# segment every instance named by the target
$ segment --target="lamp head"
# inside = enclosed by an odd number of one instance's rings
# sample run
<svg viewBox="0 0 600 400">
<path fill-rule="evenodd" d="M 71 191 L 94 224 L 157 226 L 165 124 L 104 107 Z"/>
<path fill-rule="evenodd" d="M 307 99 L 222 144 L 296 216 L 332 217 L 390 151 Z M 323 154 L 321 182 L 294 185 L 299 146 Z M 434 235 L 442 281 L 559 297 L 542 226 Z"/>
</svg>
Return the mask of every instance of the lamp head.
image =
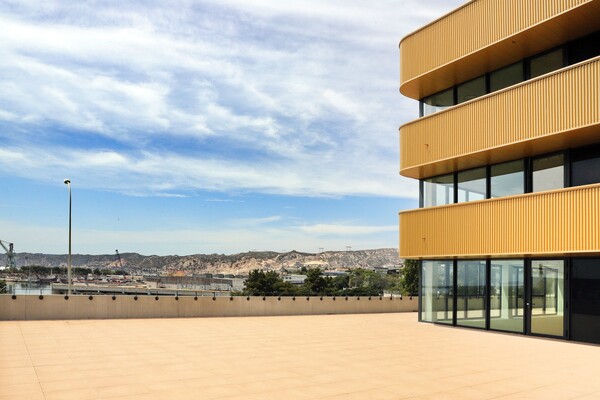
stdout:
<svg viewBox="0 0 600 400">
<path fill-rule="evenodd" d="M 64 184 L 68 184 L 67 185 L 71 183 L 72 182 L 68 179 L 65 179 L 64 182 Z"/>
</svg>

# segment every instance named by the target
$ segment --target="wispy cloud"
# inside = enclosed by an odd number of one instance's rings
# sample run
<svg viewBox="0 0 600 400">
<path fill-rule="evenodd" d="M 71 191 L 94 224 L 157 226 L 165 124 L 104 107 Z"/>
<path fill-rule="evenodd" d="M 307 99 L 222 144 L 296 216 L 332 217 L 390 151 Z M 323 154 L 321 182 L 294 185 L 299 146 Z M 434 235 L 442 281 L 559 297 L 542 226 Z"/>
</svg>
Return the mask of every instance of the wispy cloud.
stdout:
<svg viewBox="0 0 600 400">
<path fill-rule="evenodd" d="M 401 35 L 457 4 L 457 0 L 405 1 L 379 0 L 366 6 L 363 2 L 297 2 L 225 0 L 219 3 L 179 1 L 169 3 L 149 2 L 140 7 L 137 2 L 77 3 L 56 0 L 51 2 L 5 1 L 0 6 L 0 138 L 5 142 L 0 152 L 0 171 L 39 181 L 52 181 L 58 176 L 71 176 L 80 186 L 137 195 L 181 196 L 187 190 L 240 191 L 313 196 L 366 195 L 416 197 L 416 185 L 398 177 L 398 124 L 416 116 L 416 107 L 397 93 L 397 44 Z"/>
<path fill-rule="evenodd" d="M 176 248 L 179 255 L 216 252 L 234 253 L 248 251 L 254 249 L 265 250 L 282 249 L 315 252 L 320 248 L 340 250 L 351 244 L 354 250 L 382 247 L 397 247 L 397 241 L 394 236 L 384 241 L 377 233 L 388 232 L 388 227 L 342 226 L 328 225 L 300 228 L 294 226 L 286 227 L 276 227 L 266 224 L 258 224 L 233 227 L 215 227 L 204 229 L 175 229 L 167 230 L 157 229 L 129 230 L 77 228 L 73 241 L 73 252 L 83 254 L 87 253 L 110 254 L 117 245 L 121 252 L 135 251 L 144 254 L 173 254 Z M 65 241 L 66 229 L 48 226 L 17 224 L 5 220 L 0 222 L 11 234 L 11 239 L 17 246 L 15 251 L 20 252 L 30 249 L 41 252 L 65 254 L 67 250 Z"/>
<path fill-rule="evenodd" d="M 387 174 L 381 162 L 366 166 L 352 176 L 347 176 L 347 171 L 327 171 L 327 163 L 312 156 L 313 164 L 307 168 L 303 163 L 307 160 L 291 160 L 283 166 L 276 160 L 268 160 L 258 163 L 252 161 L 194 157 L 173 153 L 157 153 L 145 152 L 122 154 L 112 150 L 82 150 L 57 147 L 50 150 L 33 147 L 0 149 L 0 169 L 12 175 L 40 179 L 48 181 L 56 180 L 56 176 L 70 176 L 79 187 L 109 190 L 138 195 L 152 195 L 179 190 L 205 190 L 229 192 L 244 191 L 259 191 L 264 193 L 311 196 L 360 195 L 376 195 L 397 196 L 399 188 L 405 187 L 404 197 L 414 197 L 414 183 L 408 181 L 397 182 L 397 176 L 392 172 Z"/>
</svg>

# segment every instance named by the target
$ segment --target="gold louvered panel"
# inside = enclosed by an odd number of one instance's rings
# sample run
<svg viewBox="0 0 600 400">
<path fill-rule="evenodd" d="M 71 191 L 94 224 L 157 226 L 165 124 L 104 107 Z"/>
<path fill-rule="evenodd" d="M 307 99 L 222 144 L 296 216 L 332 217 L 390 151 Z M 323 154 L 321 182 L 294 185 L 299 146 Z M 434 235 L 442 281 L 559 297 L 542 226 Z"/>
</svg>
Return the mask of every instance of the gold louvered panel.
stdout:
<svg viewBox="0 0 600 400">
<path fill-rule="evenodd" d="M 400 256 L 404 258 L 431 258 L 503 256 L 522 257 L 528 255 L 567 255 L 600 253 L 600 184 L 536 193 L 488 200 L 400 212 Z"/>
<path fill-rule="evenodd" d="M 584 144 L 600 140 L 600 57 L 585 62 L 454 107 L 405 124 L 400 129 L 401 163 L 400 167 L 402 175 L 415 178 L 422 178 L 486 164 L 492 162 L 498 162 Z"/>
<path fill-rule="evenodd" d="M 517 33 L 557 15 L 593 0 L 476 0 L 471 2 L 404 38 L 401 43 L 401 52 L 403 56 L 401 81 L 406 81 Z"/>
</svg>

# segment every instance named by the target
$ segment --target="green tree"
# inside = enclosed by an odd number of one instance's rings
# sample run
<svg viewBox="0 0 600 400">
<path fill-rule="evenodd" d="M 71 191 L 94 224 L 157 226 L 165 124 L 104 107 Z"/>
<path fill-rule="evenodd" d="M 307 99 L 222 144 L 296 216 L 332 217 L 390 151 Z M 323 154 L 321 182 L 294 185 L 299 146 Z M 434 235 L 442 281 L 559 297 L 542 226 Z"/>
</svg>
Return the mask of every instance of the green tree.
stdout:
<svg viewBox="0 0 600 400">
<path fill-rule="evenodd" d="M 307 294 L 327 294 L 330 286 L 330 280 L 324 277 L 320 268 L 309 268 L 306 273 L 307 277 L 304 284 L 304 288 Z"/>
<path fill-rule="evenodd" d="M 419 260 L 404 260 L 404 267 L 402 268 L 401 285 L 402 292 L 407 295 L 418 295 L 419 275 Z"/>
<path fill-rule="evenodd" d="M 339 295 L 343 294 L 345 290 L 349 287 L 349 280 L 350 276 L 347 274 L 343 275 L 342 275 L 334 277 L 331 281 L 331 294 L 335 294 Z"/>
<path fill-rule="evenodd" d="M 0 280 L 0 294 L 7 293 L 7 286 L 5 281 L 4 280 Z"/>
<path fill-rule="evenodd" d="M 350 271 L 349 282 L 349 288 L 346 293 L 352 295 L 377 295 L 382 294 L 387 287 L 387 283 L 386 276 L 370 270 L 359 268 Z"/>
<path fill-rule="evenodd" d="M 285 284 L 276 271 L 269 271 L 265 272 L 261 270 L 255 269 L 249 273 L 249 275 L 244 284 L 244 294 L 249 295 L 272 295 L 279 294 L 283 291 L 290 290 L 289 286 Z"/>
</svg>

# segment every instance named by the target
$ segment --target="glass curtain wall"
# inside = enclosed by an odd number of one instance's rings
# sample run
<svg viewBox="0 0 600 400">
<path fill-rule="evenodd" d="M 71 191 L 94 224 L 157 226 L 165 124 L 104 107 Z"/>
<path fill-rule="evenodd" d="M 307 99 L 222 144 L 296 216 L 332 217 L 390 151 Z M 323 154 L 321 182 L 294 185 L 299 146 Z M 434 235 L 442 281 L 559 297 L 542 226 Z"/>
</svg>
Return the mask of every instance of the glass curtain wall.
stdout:
<svg viewBox="0 0 600 400">
<path fill-rule="evenodd" d="M 519 83 L 525 81 L 524 66 L 523 61 L 513 64 L 490 73 L 490 91 L 493 92 Z"/>
<path fill-rule="evenodd" d="M 486 167 L 459 172 L 457 175 L 457 184 L 458 202 L 465 202 L 478 200 L 482 200 L 486 198 Z"/>
<path fill-rule="evenodd" d="M 423 181 L 423 206 L 427 207 L 450 204 L 454 203 L 454 178 L 452 173 L 447 175 L 440 176 L 433 178 L 427 179 Z"/>
<path fill-rule="evenodd" d="M 454 105 L 454 90 L 455 89 L 451 88 L 446 90 L 422 99 L 422 112 L 424 116 L 443 110 Z"/>
<path fill-rule="evenodd" d="M 588 259 L 572 259 L 571 290 L 571 337 L 573 340 L 597 343 L 600 343 L 600 259 L 596 258 Z"/>
<path fill-rule="evenodd" d="M 532 191 L 534 192 L 550 190 L 564 188 L 565 184 L 564 173 L 564 156 L 563 153 L 532 159 Z"/>
<path fill-rule="evenodd" d="M 525 193 L 525 183 L 524 160 L 518 160 L 491 166 L 491 198 L 494 198 L 520 194 Z"/>
<path fill-rule="evenodd" d="M 557 70 L 566 66 L 564 54 L 564 50 L 561 48 L 558 49 L 533 58 L 530 61 L 529 68 L 530 66 L 530 77 L 532 79 L 550 72 Z"/>
<path fill-rule="evenodd" d="M 564 336 L 564 304 L 565 300 L 564 285 L 564 260 L 532 260 L 531 265 L 531 333 L 536 334 L 559 336 Z"/>
<path fill-rule="evenodd" d="M 458 104 L 480 97 L 487 93 L 486 86 L 486 80 L 484 75 L 480 77 L 472 80 L 457 86 L 457 104 Z"/>
<path fill-rule="evenodd" d="M 571 186 L 577 186 L 598 183 L 600 183 L 600 146 L 588 146 L 576 149 L 571 154 Z"/>
<path fill-rule="evenodd" d="M 476 260 L 474 261 L 458 261 L 457 266 L 457 285 L 456 292 L 457 300 L 456 325 L 482 328 L 486 327 L 486 260 Z"/>
<path fill-rule="evenodd" d="M 452 261 L 422 261 L 421 268 L 421 295 L 420 299 L 421 307 L 421 321 L 453 324 L 453 312 L 454 294 L 453 292 L 454 270 Z"/>
<path fill-rule="evenodd" d="M 524 332 L 524 260 L 492 260 L 490 268 L 490 329 L 514 332 Z"/>
</svg>

